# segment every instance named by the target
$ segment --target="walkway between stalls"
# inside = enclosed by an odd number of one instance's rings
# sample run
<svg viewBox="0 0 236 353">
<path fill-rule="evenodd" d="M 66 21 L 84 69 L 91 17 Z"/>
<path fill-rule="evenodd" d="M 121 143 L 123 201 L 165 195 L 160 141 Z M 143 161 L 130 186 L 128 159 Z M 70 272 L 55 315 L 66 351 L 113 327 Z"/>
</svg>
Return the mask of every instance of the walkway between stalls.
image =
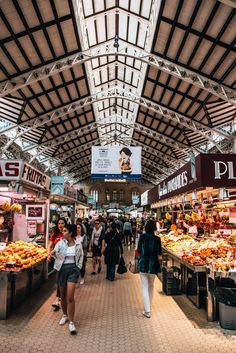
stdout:
<svg viewBox="0 0 236 353">
<path fill-rule="evenodd" d="M 207 323 L 205 312 L 194 307 L 184 296 L 170 297 L 163 294 L 161 290 L 161 282 L 157 279 L 155 283 L 155 292 L 152 318 L 148 319 L 142 316 L 142 300 L 140 286 L 139 275 L 134 275 L 130 273 L 117 277 L 115 282 L 105 281 L 105 265 L 100 275 L 91 276 L 91 259 L 89 259 L 85 285 L 79 285 L 76 291 L 76 323 L 79 333 L 75 336 L 70 336 L 67 325 L 60 327 L 58 323 L 62 312 L 52 312 L 51 305 L 55 297 L 54 289 L 55 278 L 51 278 L 38 292 L 11 315 L 7 321 L 0 321 L 0 351 L 4 353 L 72 353 L 87 352 L 114 353 L 118 352 L 135 353 L 209 353 L 236 353 L 236 332 L 221 329 L 218 323 Z M 126 261 L 130 258 L 131 252 L 126 252 Z"/>
</svg>

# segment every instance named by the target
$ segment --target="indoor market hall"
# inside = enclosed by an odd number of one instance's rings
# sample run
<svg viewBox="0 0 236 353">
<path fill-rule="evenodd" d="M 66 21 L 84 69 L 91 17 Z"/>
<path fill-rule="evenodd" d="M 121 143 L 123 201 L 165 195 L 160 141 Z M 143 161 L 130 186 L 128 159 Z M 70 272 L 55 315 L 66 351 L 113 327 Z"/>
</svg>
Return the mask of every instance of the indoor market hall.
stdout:
<svg viewBox="0 0 236 353">
<path fill-rule="evenodd" d="M 232 0 L 0 0 L 0 353 L 9 353 L 236 353 L 236 84 L 236 2 Z"/>
</svg>

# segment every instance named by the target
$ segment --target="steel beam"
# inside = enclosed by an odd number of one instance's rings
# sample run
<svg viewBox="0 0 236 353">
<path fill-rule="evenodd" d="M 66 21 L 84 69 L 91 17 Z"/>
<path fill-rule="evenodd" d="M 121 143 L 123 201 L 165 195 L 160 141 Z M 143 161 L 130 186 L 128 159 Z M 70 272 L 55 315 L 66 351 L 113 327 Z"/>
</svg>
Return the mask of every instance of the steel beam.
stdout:
<svg viewBox="0 0 236 353">
<path fill-rule="evenodd" d="M 217 142 L 210 137 L 210 134 L 215 133 L 225 138 L 230 139 L 234 137 L 219 129 L 211 128 L 184 115 L 176 112 L 150 100 L 143 98 L 123 89 L 115 86 L 108 89 L 82 99 L 55 110 L 50 114 L 47 113 L 31 119 L 17 126 L 17 129 L 15 137 L 8 141 L 4 148 L 5 151 L 18 138 L 22 136 L 26 133 L 36 129 L 60 117 L 60 118 L 68 114 L 81 108 L 96 102 L 103 101 L 110 98 L 121 98 L 136 103 L 165 117 L 170 120 L 174 121 L 190 130 L 194 131 L 197 134 L 202 136 L 217 146 Z M 12 128 L 6 128 L 1 131 L 2 134 L 13 129 Z M 219 150 L 221 153 L 220 147 Z"/>
<path fill-rule="evenodd" d="M 89 148 L 91 148 L 93 146 L 100 145 L 97 143 L 101 140 L 98 139 L 100 138 L 87 142 L 71 149 L 68 151 L 63 153 L 63 156 L 61 152 L 57 153 L 50 157 L 46 157 L 46 158 L 40 160 L 40 162 L 44 163 L 50 161 L 58 161 L 56 160 L 63 162 L 69 158 L 70 157 L 76 154 L 86 150 Z"/>
<path fill-rule="evenodd" d="M 213 80 L 207 78 L 181 66 L 168 61 L 162 58 L 131 45 L 119 40 L 119 45 L 118 52 L 114 46 L 114 41 L 113 40 L 100 45 L 56 61 L 50 64 L 44 65 L 39 68 L 5 81 L 0 84 L 0 97 L 10 94 L 31 84 L 44 79 L 50 76 L 71 68 L 76 65 L 84 63 L 93 59 L 105 56 L 119 56 L 130 57 L 134 59 L 139 60 L 158 69 L 197 87 L 209 92 L 215 96 L 236 105 L 236 91 Z"/>
<path fill-rule="evenodd" d="M 166 162 L 166 164 L 170 165 L 172 167 L 173 165 L 178 167 L 178 168 L 182 166 L 185 162 L 186 164 L 186 159 L 184 159 L 180 160 L 173 157 L 155 149 L 155 148 L 150 147 L 139 141 L 132 139 L 132 145 L 139 146 L 141 146 L 145 152 L 151 153 L 155 156 L 157 156 Z"/>
</svg>

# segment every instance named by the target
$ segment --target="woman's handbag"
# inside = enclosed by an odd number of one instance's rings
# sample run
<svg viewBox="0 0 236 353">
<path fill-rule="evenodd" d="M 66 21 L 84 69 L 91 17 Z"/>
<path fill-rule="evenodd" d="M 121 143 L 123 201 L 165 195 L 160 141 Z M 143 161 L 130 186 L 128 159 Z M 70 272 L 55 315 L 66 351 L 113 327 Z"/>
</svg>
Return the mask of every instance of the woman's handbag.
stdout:
<svg viewBox="0 0 236 353">
<path fill-rule="evenodd" d="M 119 264 L 117 269 L 117 273 L 119 274 L 123 274 L 127 272 L 127 267 L 126 269 L 125 262 L 123 256 L 121 256 L 120 259 Z"/>
</svg>

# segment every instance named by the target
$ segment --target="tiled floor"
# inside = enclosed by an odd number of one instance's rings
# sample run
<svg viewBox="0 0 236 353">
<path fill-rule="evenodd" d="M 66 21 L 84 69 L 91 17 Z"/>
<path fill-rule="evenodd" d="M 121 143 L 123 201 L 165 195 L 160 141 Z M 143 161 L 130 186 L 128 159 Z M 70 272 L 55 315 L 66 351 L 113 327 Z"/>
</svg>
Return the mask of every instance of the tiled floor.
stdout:
<svg viewBox="0 0 236 353">
<path fill-rule="evenodd" d="M 55 297 L 54 288 L 54 278 L 30 299 L 18 309 L 5 321 L 0 321 L 0 353 L 72 353 L 89 352 L 114 353 L 118 352 L 135 353 L 211 353 L 236 353 L 236 331 L 228 331 L 221 329 L 217 323 L 207 323 L 204 311 L 198 310 L 183 296 L 173 298 L 163 294 L 161 290 L 161 283 L 156 279 L 152 319 L 147 319 L 141 316 L 142 300 L 140 286 L 139 275 L 134 275 L 130 273 L 117 277 L 116 282 L 109 282 L 105 280 L 104 267 L 102 273 L 96 276 L 87 275 L 85 285 L 79 287 L 76 291 L 76 323 L 79 333 L 75 336 L 70 336 L 67 325 L 61 327 L 57 324 L 61 316 L 61 312 L 53 312 L 50 308 Z M 88 273 L 91 269 L 91 260 L 89 260 Z"/>
</svg>

